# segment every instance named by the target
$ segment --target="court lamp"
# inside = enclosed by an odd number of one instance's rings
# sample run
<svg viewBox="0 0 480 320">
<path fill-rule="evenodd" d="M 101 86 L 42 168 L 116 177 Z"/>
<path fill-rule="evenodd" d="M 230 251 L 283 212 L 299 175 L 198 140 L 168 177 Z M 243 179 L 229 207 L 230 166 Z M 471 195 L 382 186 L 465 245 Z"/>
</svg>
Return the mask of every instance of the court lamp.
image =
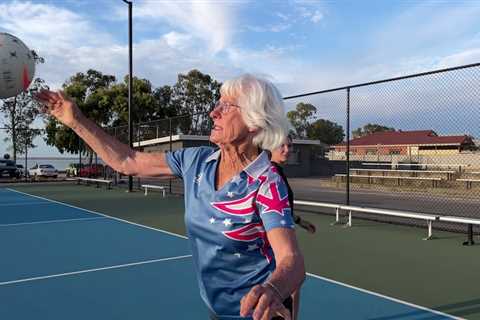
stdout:
<svg viewBox="0 0 480 320">
<path fill-rule="evenodd" d="M 128 88 L 128 142 L 130 147 L 133 148 L 133 134 L 132 111 L 132 95 L 133 67 L 133 63 L 132 56 L 133 58 L 132 41 L 132 1 L 121 0 L 128 5 L 128 9 L 129 43 L 129 65 Z M 128 192 L 133 192 L 133 177 L 129 174 L 128 181 Z"/>
</svg>

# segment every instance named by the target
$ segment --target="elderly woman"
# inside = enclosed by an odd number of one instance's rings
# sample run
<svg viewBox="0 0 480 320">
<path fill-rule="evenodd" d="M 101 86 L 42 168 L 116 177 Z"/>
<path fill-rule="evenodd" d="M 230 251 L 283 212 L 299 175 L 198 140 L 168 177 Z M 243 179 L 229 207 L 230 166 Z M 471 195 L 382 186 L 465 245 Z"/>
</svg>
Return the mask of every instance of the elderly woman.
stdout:
<svg viewBox="0 0 480 320">
<path fill-rule="evenodd" d="M 286 135 L 288 126 L 284 114 L 282 99 L 277 89 L 269 82 L 250 75 L 246 75 L 224 82 L 221 88 L 221 97 L 210 115 L 214 123 L 209 140 L 219 148 L 204 147 L 183 149 L 169 153 L 145 153 L 134 150 L 107 134 L 93 122 L 83 116 L 75 104 L 60 92 L 42 91 L 36 98 L 44 104 L 46 111 L 71 128 L 111 167 L 127 175 L 148 176 L 162 176 L 175 175 L 183 178 L 185 189 L 186 226 L 198 278 L 201 296 L 209 310 L 211 319 L 291 319 L 291 294 L 300 287 L 305 277 L 304 263 L 297 242 L 285 183 L 271 164 L 267 153 L 260 150 L 273 150 L 281 145 Z"/>
</svg>

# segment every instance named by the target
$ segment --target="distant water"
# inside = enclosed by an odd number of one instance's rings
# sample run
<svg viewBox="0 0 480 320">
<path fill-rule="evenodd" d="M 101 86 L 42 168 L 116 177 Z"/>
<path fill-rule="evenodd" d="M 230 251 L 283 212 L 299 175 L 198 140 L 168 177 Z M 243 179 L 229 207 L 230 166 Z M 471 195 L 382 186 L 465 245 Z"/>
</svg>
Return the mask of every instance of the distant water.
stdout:
<svg viewBox="0 0 480 320">
<path fill-rule="evenodd" d="M 63 171 L 68 167 L 70 163 L 78 163 L 79 159 L 78 158 L 70 158 L 48 157 L 34 157 L 27 159 L 27 168 L 31 168 L 36 164 L 50 164 L 54 166 L 58 170 Z M 21 165 L 25 166 L 25 158 L 17 158 L 17 164 L 21 164 Z M 82 158 L 82 163 L 85 164 L 89 162 L 88 158 Z M 104 164 L 102 160 L 98 158 L 98 164 Z M 96 163 L 94 158 L 92 163 Z"/>
</svg>

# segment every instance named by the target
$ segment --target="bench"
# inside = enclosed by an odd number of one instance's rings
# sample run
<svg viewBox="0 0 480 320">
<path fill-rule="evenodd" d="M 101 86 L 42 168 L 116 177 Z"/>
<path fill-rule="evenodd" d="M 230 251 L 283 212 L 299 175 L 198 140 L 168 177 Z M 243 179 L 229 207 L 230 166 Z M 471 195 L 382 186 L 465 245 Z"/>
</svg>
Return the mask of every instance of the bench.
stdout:
<svg viewBox="0 0 480 320">
<path fill-rule="evenodd" d="M 140 186 L 145 189 L 145 196 L 149 195 L 148 194 L 148 189 L 157 189 L 162 191 L 162 194 L 164 198 L 166 194 L 165 188 L 164 186 L 156 185 L 152 185 L 144 184 Z"/>
<path fill-rule="evenodd" d="M 294 200 L 294 204 L 297 205 L 303 205 L 320 207 L 329 208 L 335 209 L 335 214 L 336 218 L 334 223 L 332 223 L 332 225 L 336 224 L 340 224 L 339 213 L 341 206 L 342 205 L 330 203 L 315 202 L 298 200 Z"/>
<path fill-rule="evenodd" d="M 347 226 L 350 227 L 352 226 L 352 212 L 360 212 L 378 214 L 383 215 L 394 216 L 404 218 L 411 218 L 425 220 L 427 221 L 428 229 L 428 233 L 427 237 L 422 240 L 428 240 L 432 238 L 432 222 L 438 220 L 439 220 L 439 216 L 430 214 L 402 211 L 375 208 L 371 208 L 355 206 L 341 205 L 339 209 L 348 211 L 349 215 Z"/>
<path fill-rule="evenodd" d="M 369 184 L 371 183 L 371 179 L 384 179 L 397 180 L 397 183 L 399 187 L 400 185 L 400 181 L 403 180 L 413 180 L 428 181 L 432 181 L 432 187 L 434 188 L 439 184 L 437 183 L 443 180 L 442 178 L 424 177 L 415 177 L 393 176 L 384 176 L 362 175 L 350 175 L 350 178 L 356 177 L 359 178 L 367 178 Z M 334 176 L 339 177 L 343 177 L 341 178 L 348 176 L 345 174 L 337 174 Z"/>
<path fill-rule="evenodd" d="M 458 179 L 455 181 L 462 181 L 466 183 L 466 187 L 467 189 L 471 189 L 472 187 L 472 183 L 475 182 L 480 182 L 480 179 L 467 179 L 463 178 L 465 179 Z"/>
<path fill-rule="evenodd" d="M 367 162 L 363 162 L 362 165 L 379 166 L 390 166 L 394 167 L 407 166 L 415 166 L 427 168 L 428 167 L 445 167 L 449 168 L 452 167 L 456 167 L 458 168 L 458 172 L 462 172 L 462 166 L 465 170 L 465 167 L 469 167 L 471 165 L 469 164 L 459 164 L 431 163 L 389 163 Z"/>
<path fill-rule="evenodd" d="M 87 185 L 91 182 L 96 184 L 97 188 L 99 187 L 100 183 L 104 183 L 106 185 L 107 189 L 110 189 L 112 181 L 112 180 L 99 179 L 89 178 L 77 177 L 79 178 L 76 178 L 78 184 L 83 181 L 84 183 L 85 181 Z"/>
<path fill-rule="evenodd" d="M 440 216 L 439 219 L 440 221 L 456 223 L 467 224 L 468 226 L 468 237 L 467 241 L 463 242 L 463 245 L 472 245 L 474 244 L 473 237 L 473 225 L 480 225 L 480 219 L 476 218 L 472 218 L 453 216 Z"/>
<path fill-rule="evenodd" d="M 367 173 L 374 172 L 382 172 L 383 176 L 386 173 L 409 173 L 413 174 L 414 177 L 418 177 L 419 174 L 437 174 L 441 175 L 445 174 L 447 179 L 447 180 L 451 180 L 453 176 L 456 172 L 455 171 L 435 170 L 408 170 L 386 169 L 376 169 L 356 168 L 350 168 L 350 171 L 367 172 Z"/>
</svg>

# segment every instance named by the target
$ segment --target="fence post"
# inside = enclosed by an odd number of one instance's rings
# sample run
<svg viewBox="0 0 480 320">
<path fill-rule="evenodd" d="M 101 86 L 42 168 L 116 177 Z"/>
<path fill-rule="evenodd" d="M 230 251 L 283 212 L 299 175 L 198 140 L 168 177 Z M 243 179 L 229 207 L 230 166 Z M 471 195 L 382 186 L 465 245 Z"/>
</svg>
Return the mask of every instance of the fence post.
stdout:
<svg viewBox="0 0 480 320">
<path fill-rule="evenodd" d="M 173 119 L 169 118 L 169 151 L 172 152 L 172 120 Z M 170 177 L 169 182 L 169 193 L 172 194 L 172 180 Z"/>
<path fill-rule="evenodd" d="M 348 86 L 347 91 L 346 116 L 347 117 L 346 122 L 346 179 L 346 205 L 350 205 L 350 89 Z"/>
</svg>

